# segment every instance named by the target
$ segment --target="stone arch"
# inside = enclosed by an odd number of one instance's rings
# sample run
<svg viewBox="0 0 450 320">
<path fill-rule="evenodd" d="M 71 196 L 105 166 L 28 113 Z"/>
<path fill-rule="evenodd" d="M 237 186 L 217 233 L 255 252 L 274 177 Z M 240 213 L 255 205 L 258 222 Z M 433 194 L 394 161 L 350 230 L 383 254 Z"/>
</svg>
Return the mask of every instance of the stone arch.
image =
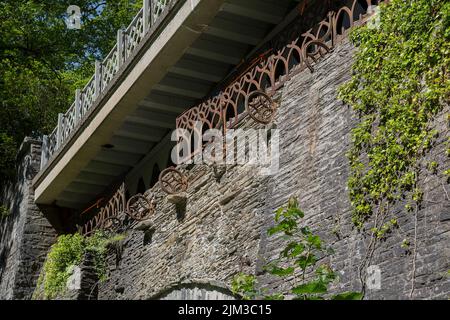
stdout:
<svg viewBox="0 0 450 320">
<path fill-rule="evenodd" d="M 159 176 L 161 172 L 159 165 L 156 162 L 153 166 L 152 173 L 150 180 L 150 188 L 153 188 L 155 185 L 159 180 Z"/>
<path fill-rule="evenodd" d="M 137 194 L 143 194 L 145 193 L 147 188 L 146 187 L 143 177 L 141 177 L 138 182 L 136 193 Z"/>
<path fill-rule="evenodd" d="M 150 296 L 150 300 L 199 300 L 197 301 L 206 300 L 236 300 L 237 298 L 227 287 L 227 286 L 219 282 L 211 281 L 194 281 L 190 282 L 181 283 L 170 286 L 162 290 L 151 298 Z"/>
</svg>

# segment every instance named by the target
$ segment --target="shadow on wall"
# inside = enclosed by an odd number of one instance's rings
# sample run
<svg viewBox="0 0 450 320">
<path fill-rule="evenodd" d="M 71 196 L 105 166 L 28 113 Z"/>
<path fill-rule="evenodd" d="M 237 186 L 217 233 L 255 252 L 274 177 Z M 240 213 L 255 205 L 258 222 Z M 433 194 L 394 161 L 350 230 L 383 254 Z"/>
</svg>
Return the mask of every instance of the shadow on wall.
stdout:
<svg viewBox="0 0 450 320">
<path fill-rule="evenodd" d="M 23 247 L 23 243 L 24 233 L 27 226 L 27 215 L 29 203 L 29 198 L 32 194 L 31 181 L 38 171 L 39 165 L 39 157 L 35 157 L 40 151 L 39 146 L 40 142 L 26 137 L 18 153 L 16 160 L 18 164 L 15 179 L 4 184 L 0 192 L 0 205 L 4 206 L 8 212 L 6 216 L 0 219 L 0 298 L 22 298 L 22 292 L 16 289 L 15 283 L 19 281 L 27 288 L 33 286 L 33 277 L 34 273 L 30 270 L 24 270 L 24 263 L 17 263 L 29 259 Z M 32 265 L 33 270 L 39 267 L 35 265 Z"/>
</svg>

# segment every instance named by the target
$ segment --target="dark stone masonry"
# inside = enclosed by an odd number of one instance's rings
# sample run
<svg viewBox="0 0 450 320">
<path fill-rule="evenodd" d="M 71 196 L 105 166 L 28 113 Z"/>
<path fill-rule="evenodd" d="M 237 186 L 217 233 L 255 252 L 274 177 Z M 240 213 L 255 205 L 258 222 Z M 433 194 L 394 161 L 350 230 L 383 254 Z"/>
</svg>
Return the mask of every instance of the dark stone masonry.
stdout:
<svg viewBox="0 0 450 320">
<path fill-rule="evenodd" d="M 31 181 L 38 171 L 40 166 L 41 142 L 26 138 L 18 155 L 19 166 L 17 172 L 17 181 L 8 185 L 0 195 L 0 202 L 9 210 L 9 215 L 0 222 L 0 299 L 31 299 L 33 293 L 36 286 L 39 274 L 50 246 L 56 241 L 56 232 L 49 222 L 34 203 L 34 191 L 31 185 Z"/>
<path fill-rule="evenodd" d="M 158 204 L 156 214 L 147 222 L 134 225 L 119 248 L 111 249 L 108 258 L 108 280 L 98 284 L 91 280 L 90 292 L 94 292 L 97 299 L 232 299 L 230 285 L 232 277 L 240 271 L 257 275 L 260 286 L 281 291 L 290 283 L 268 275 L 262 268 L 267 262 L 276 257 L 283 246 L 282 239 L 267 236 L 267 231 L 273 224 L 273 211 L 286 203 L 291 196 L 296 196 L 306 216 L 304 221 L 334 249 L 335 253 L 322 259 L 339 272 L 340 281 L 332 290 L 336 292 L 361 289 L 360 272 L 365 276 L 368 267 L 374 267 L 381 272 L 380 289 L 366 290 L 366 299 L 448 299 L 450 291 L 449 265 L 450 207 L 450 187 L 442 175 L 424 174 L 421 183 L 425 192 L 423 207 L 416 213 L 400 213 L 399 222 L 400 228 L 378 243 L 371 259 L 364 264 L 369 238 L 355 229 L 352 223 L 347 186 L 349 166 L 346 154 L 350 146 L 350 131 L 356 121 L 350 108 L 337 99 L 337 88 L 350 78 L 354 47 L 345 40 L 315 66 L 313 74 L 307 69 L 290 80 L 277 94 L 281 101 L 274 124 L 280 131 L 280 170 L 273 176 L 262 176 L 252 167 L 234 166 L 219 174 L 211 167 L 198 165 L 182 168 L 189 179 L 186 208 L 174 205 L 157 185 L 152 189 Z M 1 224 L 0 259 L 0 298 L 30 299 L 47 250 L 55 238 L 55 232 L 33 203 L 33 193 L 30 187 L 30 179 L 39 162 L 38 155 L 39 144 L 31 141 L 24 150 L 31 150 L 31 154 L 20 168 L 20 181 L 5 192 L 3 200 L 11 207 L 11 215 Z M 436 119 L 435 127 L 442 133 L 429 156 L 439 163 L 439 168 L 450 168 L 450 159 L 446 156 L 444 143 L 448 136 L 447 109 Z M 411 249 L 400 248 L 403 239 L 410 239 Z M 83 293 L 71 297 L 82 299 L 89 298 Z M 243 126 L 262 127 L 248 121 Z"/>
<path fill-rule="evenodd" d="M 261 286 L 279 290 L 287 283 L 265 274 L 262 267 L 268 261 L 276 257 L 283 246 L 282 239 L 267 238 L 267 229 L 273 225 L 273 210 L 286 204 L 290 196 L 297 196 L 306 215 L 305 222 L 321 235 L 336 253 L 323 259 L 339 272 L 341 280 L 332 291 L 361 290 L 359 271 L 370 240 L 353 228 L 347 185 L 349 170 L 346 153 L 350 145 L 350 132 L 355 120 L 351 110 L 337 99 L 337 88 L 351 77 L 353 47 L 346 41 L 315 66 L 315 73 L 306 70 L 288 82 L 280 92 L 281 104 L 274 124 L 280 131 L 280 171 L 272 177 L 259 176 L 252 168 L 228 167 L 225 174 L 217 180 L 212 168 L 197 166 L 187 171 L 190 183 L 186 212 L 181 219 L 174 205 L 156 188 L 158 203 L 163 203 L 145 230 L 133 230 L 123 244 L 123 255 L 118 258 L 113 252 L 109 258 L 110 272 L 109 280 L 99 286 L 99 299 L 148 299 L 161 297 L 161 292 L 178 292 L 180 287 L 201 289 L 208 283 L 212 291 L 229 287 L 233 275 L 240 271 L 257 274 Z M 431 175 L 424 177 L 425 202 L 417 217 L 416 227 L 414 214 L 400 214 L 400 229 L 378 244 L 372 258 L 363 270 L 376 266 L 381 272 L 381 289 L 366 291 L 366 299 L 398 299 L 421 298 L 447 299 L 450 291 L 450 280 L 447 274 L 449 267 L 449 218 L 450 199 L 446 196 L 450 189 L 444 177 Z M 432 157 L 438 161 L 441 168 L 448 168 L 450 164 L 445 152 L 444 142 L 448 133 L 444 116 L 448 109 L 437 120 L 436 125 L 443 133 L 432 152 Z M 414 231 L 417 226 L 417 236 L 415 262 L 413 253 L 400 247 L 406 237 L 414 244 Z M 151 239 L 144 239 L 151 233 Z"/>
</svg>

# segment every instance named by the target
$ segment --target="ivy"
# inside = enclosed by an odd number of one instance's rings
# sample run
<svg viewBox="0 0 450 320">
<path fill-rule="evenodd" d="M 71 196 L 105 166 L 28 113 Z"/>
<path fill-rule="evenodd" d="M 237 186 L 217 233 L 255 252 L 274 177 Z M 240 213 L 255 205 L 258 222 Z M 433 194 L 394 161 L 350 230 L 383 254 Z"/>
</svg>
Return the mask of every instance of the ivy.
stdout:
<svg viewBox="0 0 450 320">
<path fill-rule="evenodd" d="M 304 213 L 299 208 L 297 199 L 291 198 L 287 206 L 278 209 L 275 213 L 275 226 L 268 231 L 268 236 L 281 235 L 287 240 L 287 245 L 281 252 L 278 259 L 273 260 L 265 266 L 265 270 L 271 274 L 280 278 L 293 277 L 293 287 L 289 289 L 288 294 L 295 299 L 304 300 L 323 300 L 328 293 L 329 286 L 337 280 L 337 276 L 330 266 L 324 264 L 318 265 L 318 261 L 326 254 L 333 251 L 327 248 L 320 237 L 312 232 L 308 227 L 299 225 L 298 221 L 304 217 Z M 231 285 L 233 293 L 240 296 L 245 300 L 255 299 L 262 296 L 267 300 L 280 300 L 285 299 L 286 293 L 277 293 L 270 295 L 264 295 L 266 289 L 256 290 L 257 280 L 255 276 L 239 273 L 234 278 Z M 347 292 L 328 298 L 341 300 L 344 299 L 361 299 L 363 294 L 356 292 Z M 312 279 L 306 275 L 313 274 Z"/>
<path fill-rule="evenodd" d="M 450 3 L 445 0 L 392 0 L 389 4 L 381 6 L 381 23 L 376 31 L 366 26 L 352 30 L 351 40 L 358 48 L 353 69 L 354 74 L 351 80 L 340 88 L 340 99 L 352 107 L 358 118 L 358 123 L 352 131 L 352 147 L 348 153 L 351 169 L 348 185 L 350 198 L 353 209 L 353 221 L 359 229 L 363 229 L 365 225 L 375 213 L 381 217 L 388 215 L 390 207 L 401 200 L 407 199 L 407 211 L 412 211 L 412 207 L 419 207 L 424 195 L 419 186 L 419 175 L 423 170 L 421 162 L 429 152 L 440 133 L 433 129 L 433 122 L 450 100 Z M 372 221 L 373 233 L 378 237 L 382 237 L 394 227 L 389 224 L 377 223 L 376 218 Z M 439 171 L 438 164 L 434 161 L 429 163 L 428 170 L 435 174 Z M 441 171 L 448 175 L 450 171 L 445 168 Z"/>
<path fill-rule="evenodd" d="M 8 208 L 6 206 L 0 205 L 0 219 L 1 219 L 5 218 L 9 216 L 10 212 Z"/>
<path fill-rule="evenodd" d="M 231 289 L 233 293 L 241 296 L 242 300 L 252 300 L 257 298 L 259 292 L 255 288 L 257 283 L 256 276 L 243 273 L 239 273 L 232 279 Z"/>
<path fill-rule="evenodd" d="M 94 269 L 100 281 L 107 281 L 107 261 L 106 263 L 107 250 L 110 246 L 118 243 L 124 240 L 125 236 L 121 234 L 109 235 L 101 231 L 97 231 L 93 236 L 87 239 L 86 244 L 85 250 L 91 253 L 93 257 Z"/>
<path fill-rule="evenodd" d="M 72 235 L 63 235 L 59 237 L 55 245 L 53 245 L 48 255 L 44 268 L 44 277 L 40 280 L 43 281 L 45 298 L 51 299 L 55 297 L 64 290 L 67 282 L 72 272 L 73 266 L 80 264 L 84 253 L 84 244 L 85 240 L 80 234 L 76 234 Z"/>
<path fill-rule="evenodd" d="M 107 278 L 107 269 L 106 258 L 107 250 L 109 246 L 123 240 L 125 235 L 109 235 L 99 230 L 95 234 L 88 238 L 85 238 L 79 234 L 65 235 L 58 237 L 57 241 L 51 248 L 43 268 L 43 272 L 39 278 L 37 288 L 43 287 L 43 294 L 45 299 L 53 299 L 64 292 L 68 279 L 72 275 L 74 267 L 80 264 L 85 254 L 88 252 L 93 256 L 94 269 L 100 281 L 105 281 Z"/>
</svg>

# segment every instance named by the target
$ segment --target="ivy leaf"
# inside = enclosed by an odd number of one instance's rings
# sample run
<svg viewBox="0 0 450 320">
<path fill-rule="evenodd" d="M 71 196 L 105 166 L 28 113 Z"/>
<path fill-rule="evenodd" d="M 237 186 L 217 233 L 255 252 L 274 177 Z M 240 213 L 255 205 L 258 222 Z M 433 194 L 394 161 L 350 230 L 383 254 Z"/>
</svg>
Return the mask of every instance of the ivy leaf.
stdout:
<svg viewBox="0 0 450 320">
<path fill-rule="evenodd" d="M 293 242 L 292 242 L 285 248 L 281 254 L 283 257 L 288 258 L 293 258 L 298 256 L 304 252 L 305 247 L 301 243 Z"/>
<path fill-rule="evenodd" d="M 338 294 L 333 296 L 332 299 L 333 300 L 362 300 L 363 296 L 363 294 L 359 292 L 343 292 L 345 293 Z"/>
<path fill-rule="evenodd" d="M 308 242 L 314 247 L 319 250 L 321 250 L 322 244 L 322 242 L 319 236 L 315 235 L 309 235 L 307 239 Z"/>
<path fill-rule="evenodd" d="M 279 267 L 275 266 L 272 266 L 269 270 L 269 272 L 273 275 L 279 276 L 281 277 L 285 277 L 293 274 L 295 270 L 296 269 L 292 267 L 284 268 Z"/>
<path fill-rule="evenodd" d="M 322 294 L 327 292 L 327 287 L 323 282 L 319 281 L 314 281 L 304 284 L 303 284 L 292 289 L 292 292 L 297 295 L 314 294 Z"/>
<path fill-rule="evenodd" d="M 283 226 L 279 225 L 276 225 L 276 226 L 269 229 L 268 231 L 268 235 L 270 236 L 274 235 L 283 231 Z"/>
<path fill-rule="evenodd" d="M 280 301 L 285 299 L 285 297 L 281 294 L 273 294 L 275 295 L 271 295 L 264 297 L 264 300 L 269 301 Z"/>
<path fill-rule="evenodd" d="M 275 222 L 279 222 L 282 215 L 284 211 L 284 208 L 280 207 L 282 208 L 278 208 L 280 209 L 276 210 L 275 215 Z"/>
<path fill-rule="evenodd" d="M 300 229 L 300 230 L 302 234 L 307 236 L 311 234 L 311 232 L 309 228 L 308 227 L 304 227 Z"/>
<path fill-rule="evenodd" d="M 304 212 L 299 209 L 300 208 L 289 208 L 288 213 L 287 211 L 287 216 L 292 218 L 299 219 L 304 218 Z"/>
<path fill-rule="evenodd" d="M 311 254 L 310 254 L 306 256 L 299 257 L 295 262 L 302 270 L 305 270 L 308 266 L 313 265 L 317 262 L 317 260 L 315 256 Z"/>
<path fill-rule="evenodd" d="M 328 265 L 324 264 L 317 268 L 316 273 L 318 277 L 319 281 L 328 284 L 335 280 L 336 279 L 336 275 L 332 269 Z"/>
</svg>

